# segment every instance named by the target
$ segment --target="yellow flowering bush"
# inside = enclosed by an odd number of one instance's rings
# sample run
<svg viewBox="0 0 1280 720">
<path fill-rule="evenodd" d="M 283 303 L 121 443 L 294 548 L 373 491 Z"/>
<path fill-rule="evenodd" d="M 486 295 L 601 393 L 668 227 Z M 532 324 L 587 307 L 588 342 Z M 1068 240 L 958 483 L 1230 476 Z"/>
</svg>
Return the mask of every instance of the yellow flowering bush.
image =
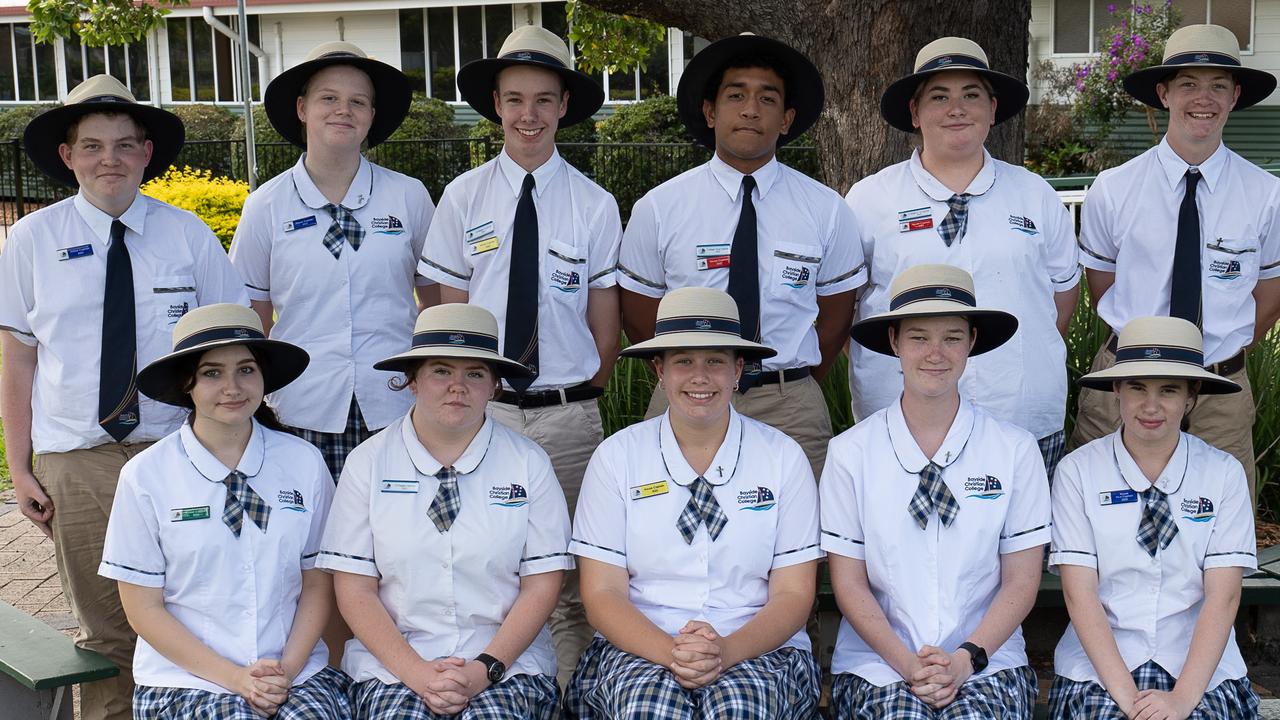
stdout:
<svg viewBox="0 0 1280 720">
<path fill-rule="evenodd" d="M 166 173 L 142 185 L 141 192 L 148 196 L 194 213 L 209 226 L 225 248 L 229 248 L 234 233 L 249 189 L 247 183 L 222 176 L 214 177 L 210 170 L 200 170 L 185 166 L 180 169 L 172 165 Z"/>
</svg>

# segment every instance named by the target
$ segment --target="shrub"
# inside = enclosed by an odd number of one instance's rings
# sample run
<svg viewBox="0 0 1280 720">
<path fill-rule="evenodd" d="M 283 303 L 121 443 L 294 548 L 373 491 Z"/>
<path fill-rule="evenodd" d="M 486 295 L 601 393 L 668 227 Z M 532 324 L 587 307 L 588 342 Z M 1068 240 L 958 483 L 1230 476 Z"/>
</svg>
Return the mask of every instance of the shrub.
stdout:
<svg viewBox="0 0 1280 720">
<path fill-rule="evenodd" d="M 14 138 L 21 138 L 26 127 L 34 118 L 57 106 L 53 104 L 45 104 L 41 105 L 20 105 L 4 110 L 0 110 L 0 140 L 8 140 Z"/>
<path fill-rule="evenodd" d="M 436 98 L 416 98 L 412 101 L 408 114 L 398 129 L 389 138 L 393 140 L 437 139 L 466 137 L 466 130 L 454 124 L 454 110 L 446 103 Z"/>
<path fill-rule="evenodd" d="M 598 136 L 601 143 L 686 143 L 691 142 L 678 115 L 676 98 L 666 95 L 619 106 L 613 114 L 598 123 Z"/>
<path fill-rule="evenodd" d="M 596 181 L 615 196 L 624 219 L 628 218 L 632 205 L 648 190 L 688 169 L 705 162 L 710 156 L 710 151 L 691 142 L 679 118 L 675 97 L 662 96 L 620 106 L 614 114 L 599 123 L 598 131 L 600 143 L 659 143 L 680 145 L 657 153 L 645 147 L 600 147 L 595 154 L 592 170 Z"/>
<path fill-rule="evenodd" d="M 142 185 L 141 190 L 145 195 L 192 212 L 208 225 L 225 248 L 229 247 L 240 218 L 241 211 L 249 190 L 247 183 L 225 177 L 217 177 L 207 170 L 196 170 L 188 166 L 179 169 L 171 166 L 165 174 Z"/>
<path fill-rule="evenodd" d="M 169 110 L 181 119 L 185 127 L 187 141 L 227 140 L 235 137 L 238 131 L 240 136 L 243 136 L 243 118 L 220 106 L 200 103 L 196 104 L 177 105 Z"/>
</svg>

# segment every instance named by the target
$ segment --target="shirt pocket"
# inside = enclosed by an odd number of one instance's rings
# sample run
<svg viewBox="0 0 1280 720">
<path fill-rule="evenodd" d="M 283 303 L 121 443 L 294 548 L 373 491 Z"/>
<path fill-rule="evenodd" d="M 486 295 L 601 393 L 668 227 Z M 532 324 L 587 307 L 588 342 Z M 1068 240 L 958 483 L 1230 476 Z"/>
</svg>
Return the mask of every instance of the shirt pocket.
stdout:
<svg viewBox="0 0 1280 720">
<path fill-rule="evenodd" d="M 768 278 L 770 295 L 797 304 L 807 305 L 814 296 L 818 270 L 822 261 L 823 251 L 821 247 L 817 246 L 780 242 L 775 244 Z"/>
<path fill-rule="evenodd" d="M 152 297 L 157 318 L 164 327 L 173 327 L 182 316 L 197 306 L 195 277 L 190 274 L 172 274 L 168 275 L 157 275 L 152 281 Z"/>
<path fill-rule="evenodd" d="M 544 262 L 544 277 L 549 295 L 558 301 L 574 304 L 578 303 L 586 285 L 588 266 L 585 252 L 568 243 L 553 239 L 548 242 L 548 247 Z"/>
<path fill-rule="evenodd" d="M 1206 244 L 1205 259 L 1203 271 L 1207 284 L 1229 289 L 1240 288 L 1242 292 L 1251 292 L 1257 280 L 1259 268 L 1259 245 L 1257 239 L 1219 238 Z"/>
</svg>

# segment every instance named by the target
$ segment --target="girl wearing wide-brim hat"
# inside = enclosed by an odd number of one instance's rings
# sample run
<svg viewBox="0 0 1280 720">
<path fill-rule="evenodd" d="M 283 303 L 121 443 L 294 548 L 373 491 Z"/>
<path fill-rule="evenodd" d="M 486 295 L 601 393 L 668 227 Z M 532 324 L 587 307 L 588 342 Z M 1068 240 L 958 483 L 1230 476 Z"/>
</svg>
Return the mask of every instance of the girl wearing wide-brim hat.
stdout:
<svg viewBox="0 0 1280 720">
<path fill-rule="evenodd" d="M 123 609 L 139 636 L 132 667 L 136 684 L 132 717 L 147 720 L 211 717 L 242 720 L 271 716 L 282 719 L 349 718 L 346 678 L 326 665 L 327 654 L 320 637 L 333 603 L 330 577 L 314 565 L 334 485 L 321 457 L 314 447 L 284 431 L 263 401 L 264 394 L 291 383 L 307 366 L 308 354 L 294 345 L 266 339 L 256 314 L 241 305 L 215 304 L 191 310 L 173 328 L 173 351 L 151 363 L 138 374 L 138 388 L 152 398 L 191 409 L 188 423 L 124 465 L 116 493 L 99 574 L 117 580 Z"/>
<path fill-rule="evenodd" d="M 891 84 L 881 96 L 881 116 L 893 127 L 918 136 L 919 146 L 908 159 L 857 182 L 845 197 L 856 217 L 870 278 L 860 295 L 856 321 L 885 311 L 891 299 L 890 284 L 905 269 L 921 263 L 946 263 L 969 271 L 986 305 L 1011 313 L 1019 319 L 1019 332 L 999 349 L 971 362 L 959 390 L 1000 420 L 1014 423 L 1037 437 L 1048 474 L 1062 454 L 1067 387 L 1064 334 L 1077 300 L 1078 254 L 1072 220 L 1054 190 L 1037 174 L 993 158 L 984 146 L 992 127 L 1016 116 L 1025 106 L 1029 92 L 1023 80 L 993 69 L 981 47 L 969 39 L 945 36 L 924 46 L 916 56 L 912 72 Z M 854 417 L 860 420 L 893 403 L 901 390 L 893 358 L 855 344 L 850 347 L 849 373 Z"/>
<path fill-rule="evenodd" d="M 970 274 L 948 265 L 917 265 L 902 272 L 892 283 L 888 311 L 859 321 L 852 329 L 853 340 L 868 351 L 897 356 L 904 388 L 897 400 L 832 440 L 821 482 L 822 547 L 828 554 L 833 588 L 843 615 L 832 663 L 832 705 L 835 717 L 1031 719 L 1037 682 L 1026 656 L 1020 625 L 1033 605 L 1040 580 L 1044 546 L 1050 539 L 1049 487 L 1035 439 L 1024 430 L 994 417 L 960 392 L 960 380 L 970 356 L 995 352 L 1015 335 L 1019 324 L 1014 315 L 979 304 Z"/>
<path fill-rule="evenodd" d="M 727 292 L 690 286 L 667 293 L 658 306 L 654 338 L 622 350 L 624 356 L 651 359 L 670 407 L 662 415 L 620 431 L 601 443 L 589 464 L 576 511 L 571 551 L 579 557 L 582 598 L 597 635 L 585 653 L 565 694 L 568 718 L 714 718 L 733 717 L 814 718 L 820 693 L 819 673 L 804 626 L 814 599 L 818 543 L 817 492 L 809 464 L 799 445 L 780 431 L 739 414 L 729 404 L 745 362 L 770 357 L 774 350 L 742 338 L 737 306 Z"/>
<path fill-rule="evenodd" d="M 1117 394 L 1121 428 L 1072 452 L 1061 462 L 1053 493 L 1053 537 L 1049 559 L 1050 570 L 1060 574 L 1071 623 L 1057 647 L 1049 705 L 1052 718 L 1194 718 L 1198 720 L 1258 718 L 1258 698 L 1252 689 L 1233 631 L 1242 579 L 1257 568 L 1254 520 L 1244 470 L 1236 459 L 1183 430 L 1186 417 L 1201 395 L 1240 393 L 1240 385 L 1205 369 L 1201 333 L 1191 322 L 1171 317 L 1139 317 L 1119 332 L 1115 366 L 1083 376 L 1079 385 Z"/>
<path fill-rule="evenodd" d="M 498 324 L 490 312 L 473 305 L 445 304 L 425 310 L 418 318 L 410 349 L 380 361 L 377 367 L 399 373 L 395 386 L 414 396 L 413 409 L 350 454 L 321 549 L 319 565 L 333 572 L 339 606 L 355 637 L 346 646 L 342 668 L 352 677 L 353 717 L 359 720 L 451 717 L 553 720 L 559 703 L 554 650 L 546 623 L 558 597 L 565 570 L 574 566 L 568 553 L 569 521 L 565 500 L 546 453 L 533 442 L 486 416 L 485 408 L 505 377 L 528 377 L 529 368 L 498 354 Z"/>
</svg>

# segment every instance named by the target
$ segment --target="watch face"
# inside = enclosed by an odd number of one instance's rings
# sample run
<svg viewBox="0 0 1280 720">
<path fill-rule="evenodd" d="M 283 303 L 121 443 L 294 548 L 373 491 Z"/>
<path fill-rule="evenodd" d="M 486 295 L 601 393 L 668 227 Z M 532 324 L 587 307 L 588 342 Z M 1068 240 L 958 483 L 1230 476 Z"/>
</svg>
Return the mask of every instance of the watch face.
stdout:
<svg viewBox="0 0 1280 720">
<path fill-rule="evenodd" d="M 495 660 L 489 665 L 487 675 L 489 680 L 494 683 L 499 682 L 505 674 L 506 668 L 504 664 L 500 661 Z"/>
</svg>

